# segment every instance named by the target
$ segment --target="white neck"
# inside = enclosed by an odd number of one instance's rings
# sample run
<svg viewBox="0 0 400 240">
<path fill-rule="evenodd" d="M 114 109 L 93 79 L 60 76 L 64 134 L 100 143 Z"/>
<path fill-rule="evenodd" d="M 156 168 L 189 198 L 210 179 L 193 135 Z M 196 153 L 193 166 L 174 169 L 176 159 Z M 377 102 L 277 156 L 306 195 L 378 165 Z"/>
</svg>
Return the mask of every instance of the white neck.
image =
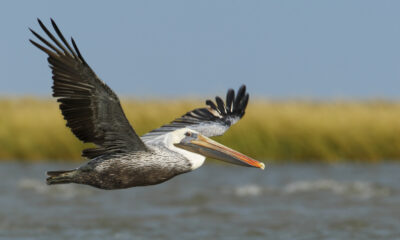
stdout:
<svg viewBox="0 0 400 240">
<path fill-rule="evenodd" d="M 204 161 L 205 161 L 206 157 L 202 156 L 202 155 L 191 152 L 174 146 L 172 143 L 171 145 L 167 146 L 169 149 L 182 155 L 191 162 L 191 170 L 194 170 L 198 168 L 203 165 Z"/>
</svg>

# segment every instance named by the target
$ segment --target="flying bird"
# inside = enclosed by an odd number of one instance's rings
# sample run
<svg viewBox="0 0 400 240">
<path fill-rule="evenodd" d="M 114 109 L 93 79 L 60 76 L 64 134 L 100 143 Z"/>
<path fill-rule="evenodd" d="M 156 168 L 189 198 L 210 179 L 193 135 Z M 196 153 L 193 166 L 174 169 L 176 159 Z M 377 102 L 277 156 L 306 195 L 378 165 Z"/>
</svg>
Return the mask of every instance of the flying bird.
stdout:
<svg viewBox="0 0 400 240">
<path fill-rule="evenodd" d="M 51 18 L 51 23 L 58 38 L 50 32 L 39 18 L 37 22 L 50 40 L 44 38 L 31 29 L 30 30 L 39 41 L 29 40 L 32 44 L 47 54 L 53 77 L 53 95 L 60 104 L 59 106 L 67 125 L 78 139 L 86 143 L 94 143 L 96 147 L 83 150 L 82 156 L 88 159 L 87 163 L 73 170 L 55 171 L 47 172 L 47 184 L 64 184 L 69 183 L 84 184 L 103 189 L 118 189 L 158 184 L 168 180 L 180 174 L 192 171 L 203 165 L 206 157 L 214 158 L 237 165 L 265 169 L 264 164 L 212 140 L 208 137 L 221 135 L 244 116 L 249 97 L 244 85 L 235 93 L 233 89 L 228 90 L 225 102 L 219 97 L 215 97 L 215 103 L 210 100 L 206 100 L 207 107 L 195 109 L 172 121 L 140 137 L 136 133 L 125 116 L 118 97 L 93 71 L 82 56 L 73 38 L 71 38 L 72 48 L 55 23 Z"/>
</svg>

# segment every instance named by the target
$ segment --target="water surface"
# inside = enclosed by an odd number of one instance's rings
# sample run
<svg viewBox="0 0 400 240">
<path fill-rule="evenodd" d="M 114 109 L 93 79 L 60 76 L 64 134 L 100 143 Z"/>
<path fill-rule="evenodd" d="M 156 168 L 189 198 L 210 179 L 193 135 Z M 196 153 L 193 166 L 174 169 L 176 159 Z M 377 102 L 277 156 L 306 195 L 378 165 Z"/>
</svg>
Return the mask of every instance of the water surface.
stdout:
<svg viewBox="0 0 400 240">
<path fill-rule="evenodd" d="M 29 164 L 1 163 L 0 168 L 0 239 L 176 239 L 369 239 L 400 239 L 400 164 L 360 165 L 277 165 L 267 166 L 266 172 L 255 169 L 222 165 L 207 165 L 191 173 L 185 174 L 157 186 L 108 191 L 73 184 L 53 186 L 46 186 L 44 182 L 44 171 L 73 168 L 78 165 L 54 164 Z"/>
</svg>

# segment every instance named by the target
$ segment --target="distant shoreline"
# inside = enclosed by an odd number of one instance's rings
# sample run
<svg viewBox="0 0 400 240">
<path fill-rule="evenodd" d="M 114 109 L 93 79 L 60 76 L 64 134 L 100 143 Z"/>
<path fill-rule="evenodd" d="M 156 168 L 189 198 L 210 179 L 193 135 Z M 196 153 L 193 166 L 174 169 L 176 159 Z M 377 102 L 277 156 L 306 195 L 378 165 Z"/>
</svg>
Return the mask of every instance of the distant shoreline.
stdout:
<svg viewBox="0 0 400 240">
<path fill-rule="evenodd" d="M 223 136 L 217 139 L 222 143 L 258 159 L 266 159 L 273 162 L 365 162 L 377 162 L 400 159 L 400 101 L 301 101 L 285 100 L 277 101 L 256 100 L 250 102 L 246 115 Z M 53 160 L 58 161 L 82 161 L 81 151 L 85 146 L 77 140 L 66 126 L 55 99 L 27 98 L 11 97 L 13 98 L 0 98 L 0 159 L 32 162 Z M 121 99 L 125 113 L 138 134 L 143 134 L 150 130 L 168 122 L 194 108 L 204 106 L 204 102 L 191 100 L 150 100 L 142 101 Z"/>
</svg>

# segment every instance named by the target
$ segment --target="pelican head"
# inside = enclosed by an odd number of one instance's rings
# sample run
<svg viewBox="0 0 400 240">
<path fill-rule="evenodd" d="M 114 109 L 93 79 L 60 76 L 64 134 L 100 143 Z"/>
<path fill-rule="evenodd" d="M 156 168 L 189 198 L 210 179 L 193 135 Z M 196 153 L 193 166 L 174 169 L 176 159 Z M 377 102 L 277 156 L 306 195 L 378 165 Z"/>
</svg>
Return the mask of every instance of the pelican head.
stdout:
<svg viewBox="0 0 400 240">
<path fill-rule="evenodd" d="M 260 162 L 249 157 L 225 146 L 195 131 L 188 128 L 184 128 L 171 132 L 172 138 L 172 145 L 179 149 L 182 154 L 189 158 L 189 160 L 196 158 L 195 154 L 196 155 L 200 155 L 204 157 L 201 163 L 198 167 L 204 162 L 205 157 L 221 160 L 232 164 L 244 166 L 249 167 L 254 167 L 264 169 L 265 167 L 264 163 Z M 192 154 L 189 154 L 186 152 L 190 152 Z"/>
</svg>

